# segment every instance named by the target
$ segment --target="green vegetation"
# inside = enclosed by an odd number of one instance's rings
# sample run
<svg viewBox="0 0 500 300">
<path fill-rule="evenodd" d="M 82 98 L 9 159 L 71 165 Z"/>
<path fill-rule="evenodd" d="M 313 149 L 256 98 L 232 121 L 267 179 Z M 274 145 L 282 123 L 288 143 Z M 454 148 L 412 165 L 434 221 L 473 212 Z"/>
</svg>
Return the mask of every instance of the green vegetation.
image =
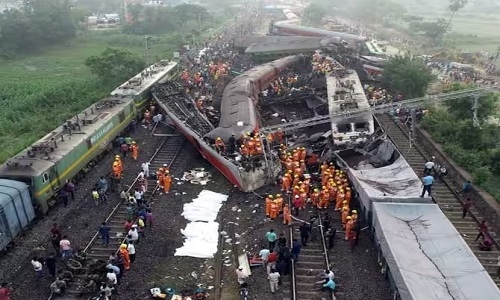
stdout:
<svg viewBox="0 0 500 300">
<path fill-rule="evenodd" d="M 430 83 L 434 80 L 434 76 L 432 75 L 431 70 L 424 65 L 421 59 L 418 58 L 409 54 L 403 55 L 396 55 L 389 60 L 384 67 L 383 76 L 383 83 L 391 90 L 402 94 L 407 99 L 424 96 Z"/>
<path fill-rule="evenodd" d="M 123 82 L 129 79 L 144 69 L 145 65 L 144 61 L 139 56 L 135 55 L 129 51 L 125 51 L 111 48 L 107 48 L 100 56 L 92 56 L 86 59 L 85 65 L 91 69 L 92 73 L 96 75 L 102 82 L 112 81 L 113 83 L 117 81 Z"/>
<path fill-rule="evenodd" d="M 7 19 L 4 14 L 0 14 L 0 46 L 2 55 L 0 61 L 0 142 L 3 148 L 0 154 L 0 163 L 5 161 L 43 136 L 68 119 L 100 99 L 108 96 L 113 89 L 127 79 L 136 69 L 139 60 L 144 54 L 144 36 L 123 34 L 121 30 L 107 31 L 81 31 L 75 24 L 74 34 L 62 35 L 58 33 L 51 43 L 45 42 L 42 38 L 53 34 L 39 28 L 37 40 L 26 41 L 30 43 L 41 42 L 28 49 L 16 48 L 24 38 L 24 30 L 16 34 L 7 34 L 13 28 L 4 26 L 3 20 L 15 21 L 21 29 L 26 29 L 26 25 L 33 21 L 43 19 L 26 20 L 25 15 L 29 10 L 7 12 L 11 15 Z M 151 35 L 149 54 L 151 62 L 172 57 L 172 52 L 177 51 L 184 45 L 194 41 L 193 29 L 198 30 L 199 18 L 197 14 L 194 20 L 185 17 L 182 30 L 167 30 Z M 111 76 L 103 80 L 104 72 L 99 79 L 85 63 L 89 57 L 101 55 L 108 47 L 120 50 L 108 50 L 107 54 L 113 58 L 113 53 L 127 56 L 136 65 L 130 69 L 130 73 L 122 76 Z M 196 36 L 202 39 L 214 31 L 202 20 L 203 31 Z M 36 6 L 41 1 L 45 3 L 67 3 L 61 0 L 30 1 Z M 17 44 L 4 44 L 4 39 L 18 37 Z M 56 20 L 68 20 L 63 16 L 54 16 Z M 213 18 L 207 16 L 211 23 Z M 61 14 L 70 13 L 64 10 Z M 200 12 L 207 12 L 201 8 Z"/>
<path fill-rule="evenodd" d="M 0 56 L 8 57 L 18 53 L 31 53 L 43 47 L 68 40 L 75 37 L 77 28 L 76 24 L 79 20 L 72 13 L 70 4 L 68 0 L 37 0 L 33 1 L 25 1 L 25 7 L 21 10 L 8 10 L 1 14 L 0 21 Z"/>
<path fill-rule="evenodd" d="M 306 26 L 321 27 L 323 17 L 327 16 L 326 15 L 326 12 L 323 6 L 319 4 L 313 2 L 313 3 L 309 4 L 304 11 L 303 16 L 301 21 L 302 25 Z"/>
<path fill-rule="evenodd" d="M 462 99 L 450 101 L 446 103 L 445 107 L 432 107 L 429 113 L 423 118 L 422 127 L 431 133 L 433 139 L 441 144 L 446 154 L 456 162 L 473 176 L 474 183 L 482 187 L 496 199 L 500 199 L 500 187 L 498 183 L 500 179 L 500 133 L 498 129 L 498 125 L 488 121 L 495 113 L 498 100 L 498 94 L 490 94 L 479 99 L 479 106 L 477 112 L 478 118 L 480 122 L 480 127 L 473 126 L 472 115 L 473 99 Z M 456 83 L 452 88 L 453 91 L 464 87 Z"/>
</svg>

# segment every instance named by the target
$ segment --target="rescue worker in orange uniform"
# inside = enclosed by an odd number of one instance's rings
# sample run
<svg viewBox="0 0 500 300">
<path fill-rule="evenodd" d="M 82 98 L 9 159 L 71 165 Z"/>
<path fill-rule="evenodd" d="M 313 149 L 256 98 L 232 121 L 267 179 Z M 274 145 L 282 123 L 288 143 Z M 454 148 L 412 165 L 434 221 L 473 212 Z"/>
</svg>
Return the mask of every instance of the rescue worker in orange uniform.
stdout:
<svg viewBox="0 0 500 300">
<path fill-rule="evenodd" d="M 290 226 L 291 226 L 292 221 L 290 209 L 288 204 L 285 204 L 284 208 L 283 209 L 283 224 Z"/>
<path fill-rule="evenodd" d="M 295 196 L 299 196 L 300 191 L 300 187 L 297 185 L 296 184 L 293 188 L 292 193 L 293 198 L 295 198 Z"/>
<path fill-rule="evenodd" d="M 301 167 L 300 162 L 295 162 L 294 165 L 294 174 L 300 176 L 304 175 L 303 174 L 303 171 Z"/>
<path fill-rule="evenodd" d="M 271 200 L 270 209 L 270 216 L 271 220 L 275 220 L 277 217 L 279 213 L 279 210 L 278 205 L 276 200 L 272 201 Z"/>
<path fill-rule="evenodd" d="M 135 141 L 132 141 L 131 147 L 132 157 L 135 160 L 137 160 L 138 156 L 138 146 Z"/>
<path fill-rule="evenodd" d="M 352 210 L 351 213 L 352 213 L 351 216 L 354 224 L 354 228 L 356 228 L 358 219 L 358 215 L 357 210 Z"/>
<path fill-rule="evenodd" d="M 345 231 L 345 240 L 349 240 L 351 238 L 353 229 L 354 228 L 354 224 L 351 216 L 347 216 L 346 218 Z"/>
<path fill-rule="evenodd" d="M 163 185 L 163 178 L 165 173 L 163 168 L 159 168 L 157 172 L 156 173 L 157 178 L 157 182 L 160 188 L 161 188 L 165 187 Z"/>
<path fill-rule="evenodd" d="M 172 178 L 169 171 L 166 171 L 166 172 L 163 177 L 163 185 L 164 193 L 168 194 L 171 188 L 172 180 Z"/>
<path fill-rule="evenodd" d="M 350 210 L 348 206 L 343 206 L 341 213 L 342 225 L 343 228 L 345 228 L 347 220 L 348 215 L 349 217 L 349 212 Z"/>
<path fill-rule="evenodd" d="M 250 152 L 249 152 L 247 147 L 245 145 L 241 145 L 240 148 L 240 154 L 243 156 L 250 156 Z"/>
<path fill-rule="evenodd" d="M 329 199 L 330 197 L 328 189 L 325 187 L 323 187 L 321 192 L 320 195 L 320 200 L 318 208 L 321 209 L 327 209 L 328 207 Z"/>
<path fill-rule="evenodd" d="M 288 171 L 293 171 L 293 163 L 291 159 L 289 158 L 287 158 L 285 162 L 285 169 Z"/>
<path fill-rule="evenodd" d="M 265 209 L 266 217 L 270 217 L 271 213 L 271 211 L 272 203 L 274 199 L 273 195 L 268 195 L 268 196 L 265 200 Z"/>
<path fill-rule="evenodd" d="M 345 202 L 346 200 L 349 206 L 350 204 L 350 203 L 352 195 L 350 187 L 346 187 L 346 190 L 344 198 L 345 198 Z"/>
<path fill-rule="evenodd" d="M 150 124 L 151 120 L 151 114 L 149 110 L 146 110 L 144 113 L 144 119 L 146 124 Z"/>
<path fill-rule="evenodd" d="M 291 180 L 289 175 L 288 173 L 284 175 L 282 179 L 282 191 L 288 193 L 290 190 Z"/>
<path fill-rule="evenodd" d="M 304 147 L 300 148 L 299 157 L 299 158 L 301 161 L 305 161 L 307 154 L 307 152 L 305 148 Z"/>
<path fill-rule="evenodd" d="M 299 185 L 300 180 L 300 176 L 298 174 L 294 174 L 292 186 L 293 185 L 294 187 Z"/>
<path fill-rule="evenodd" d="M 307 198 L 307 192 L 306 194 L 305 190 L 301 189 L 299 195 L 301 203 L 301 207 L 299 208 L 304 209 L 306 208 Z"/>
<path fill-rule="evenodd" d="M 340 210 L 342 206 L 343 204 L 344 206 L 344 202 L 346 203 L 344 199 L 344 197 L 343 190 L 341 189 L 337 191 L 336 199 L 336 203 L 335 210 Z"/>
<path fill-rule="evenodd" d="M 322 186 L 326 186 L 329 180 L 329 174 L 330 176 L 329 172 L 325 172 L 322 176 L 322 178 L 321 182 Z"/>
<path fill-rule="evenodd" d="M 311 179 L 309 175 L 307 174 L 304 175 L 305 178 L 303 182 L 304 184 L 304 188 L 303 188 L 308 195 L 310 193 Z"/>
<path fill-rule="evenodd" d="M 115 162 L 117 162 L 119 166 L 120 169 L 123 170 L 123 163 L 121 159 L 120 155 L 115 155 Z"/>
<path fill-rule="evenodd" d="M 283 202 L 284 202 L 283 198 L 281 194 L 277 194 L 276 197 L 276 203 L 278 206 L 278 212 L 281 212 L 283 209 Z"/>
<path fill-rule="evenodd" d="M 311 198 L 312 206 L 314 207 L 318 207 L 319 201 L 320 193 L 318 189 L 314 189 L 313 193 L 311 193 L 310 198 Z"/>
<path fill-rule="evenodd" d="M 113 164 L 112 171 L 113 169 L 113 175 L 115 178 L 116 179 L 121 179 L 121 170 L 119 166 L 119 163 L 115 161 Z"/>
<path fill-rule="evenodd" d="M 119 251 L 124 262 L 124 266 L 125 270 L 129 270 L 130 268 L 130 260 L 129 251 L 127 250 L 127 246 L 126 244 L 122 244 L 120 245 L 120 249 Z"/>
<path fill-rule="evenodd" d="M 226 147 L 224 142 L 221 137 L 217 137 L 215 141 L 215 146 L 216 150 L 219 154 L 224 152 L 226 151 Z"/>
<path fill-rule="evenodd" d="M 247 145 L 245 145 L 248 150 L 250 156 L 255 155 L 255 143 L 253 138 L 250 138 L 246 144 Z"/>
</svg>

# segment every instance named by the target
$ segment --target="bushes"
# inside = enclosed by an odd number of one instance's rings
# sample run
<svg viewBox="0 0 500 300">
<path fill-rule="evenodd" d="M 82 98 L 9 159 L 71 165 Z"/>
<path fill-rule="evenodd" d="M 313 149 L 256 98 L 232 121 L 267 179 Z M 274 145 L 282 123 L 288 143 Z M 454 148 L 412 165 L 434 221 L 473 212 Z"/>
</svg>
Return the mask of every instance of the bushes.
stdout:
<svg viewBox="0 0 500 300">
<path fill-rule="evenodd" d="M 110 90 L 110 86 L 102 84 L 93 78 L 84 78 L 79 80 L 64 81 L 57 85 L 45 85 L 39 82 L 25 82 L 17 84 L 0 84 L 2 92 L 0 116 L 0 143 L 2 147 L 0 154 L 0 162 L 3 162 L 31 144 L 39 138 L 54 129 L 57 125 L 62 123 L 93 103 L 97 100 L 107 96 Z"/>
<path fill-rule="evenodd" d="M 483 123 L 480 128 L 474 126 L 470 118 L 465 119 L 456 117 L 449 112 L 442 109 L 432 108 L 422 121 L 422 127 L 430 133 L 435 141 L 441 144 L 445 153 L 452 159 L 471 174 L 475 184 L 482 187 L 494 197 L 500 199 L 500 164 L 500 150 L 496 148 L 499 146 L 500 134 L 497 125 L 487 123 Z"/>
</svg>

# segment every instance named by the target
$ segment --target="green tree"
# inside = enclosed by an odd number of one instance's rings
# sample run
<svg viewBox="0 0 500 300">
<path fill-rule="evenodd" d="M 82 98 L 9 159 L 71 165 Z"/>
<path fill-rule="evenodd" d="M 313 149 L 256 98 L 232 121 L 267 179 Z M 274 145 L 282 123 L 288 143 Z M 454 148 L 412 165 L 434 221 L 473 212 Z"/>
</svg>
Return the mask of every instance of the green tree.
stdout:
<svg viewBox="0 0 500 300">
<path fill-rule="evenodd" d="M 142 58 L 128 51 L 111 48 L 107 48 L 100 56 L 92 56 L 86 59 L 85 65 L 90 68 L 92 73 L 98 76 L 101 81 L 108 82 L 124 82 L 144 69 L 145 64 Z"/>
<path fill-rule="evenodd" d="M 424 96 L 430 83 L 434 80 L 434 76 L 432 74 L 430 69 L 426 67 L 421 59 L 415 56 L 408 54 L 403 55 L 396 55 L 388 61 L 384 67 L 383 76 L 383 82 L 390 90 L 401 93 L 406 99 Z"/>
<path fill-rule="evenodd" d="M 447 27 L 451 27 L 451 22 L 452 24 L 453 19 L 457 12 L 463 8 L 468 2 L 468 0 L 449 0 L 449 4 L 448 7 L 451 12 L 450 18 L 449 19 L 447 23 Z"/>
<path fill-rule="evenodd" d="M 320 26 L 322 23 L 322 19 L 325 17 L 326 13 L 325 9 L 321 6 L 318 4 L 312 3 L 308 5 L 304 11 L 302 18 L 302 24 L 306 26 Z"/>
<path fill-rule="evenodd" d="M 422 21 L 420 22 L 413 22 L 409 24 L 411 28 L 414 33 L 419 33 L 423 34 L 427 38 L 428 38 L 433 45 L 437 45 L 442 42 L 445 35 L 449 30 L 449 23 L 444 19 L 440 18 L 433 22 Z"/>
<path fill-rule="evenodd" d="M 194 30 L 199 31 L 203 29 L 209 28 L 212 23 L 212 18 L 205 8 L 200 6 L 183 4 L 173 7 L 141 7 L 140 11 L 134 12 L 138 14 L 132 18 L 136 21 L 132 24 L 123 25 L 123 33 L 144 35 L 147 34 L 160 34 L 174 31 L 178 31 L 184 34 L 190 33 Z"/>
<path fill-rule="evenodd" d="M 33 0 L 26 3 L 22 10 L 7 10 L 0 14 L 0 54 L 3 56 L 10 56 L 19 53 L 25 53 L 37 51 L 40 48 L 62 42 L 75 37 L 77 21 L 72 13 L 72 8 L 69 0 Z"/>
</svg>

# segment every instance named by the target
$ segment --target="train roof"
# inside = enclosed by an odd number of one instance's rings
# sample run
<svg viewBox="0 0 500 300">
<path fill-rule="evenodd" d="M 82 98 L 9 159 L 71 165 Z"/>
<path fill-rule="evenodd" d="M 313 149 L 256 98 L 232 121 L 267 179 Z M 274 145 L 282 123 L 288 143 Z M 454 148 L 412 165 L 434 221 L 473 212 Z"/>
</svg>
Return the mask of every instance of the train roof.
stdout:
<svg viewBox="0 0 500 300">
<path fill-rule="evenodd" d="M 349 111 L 355 109 L 365 109 L 370 107 L 368 100 L 365 94 L 363 86 L 358 75 L 354 70 L 348 69 L 342 77 L 336 75 L 330 74 L 327 75 L 327 88 L 329 108 L 330 114 L 336 114 Z M 352 84 L 353 92 L 349 88 Z"/>
<path fill-rule="evenodd" d="M 104 126 L 111 118 L 120 112 L 133 101 L 131 98 L 120 99 L 116 98 L 106 98 L 89 107 L 37 141 L 32 145 L 15 156 L 11 158 L 5 163 L 0 166 L 0 177 L 6 177 L 17 178 L 38 176 L 45 172 L 63 157 L 73 150 L 78 145 L 86 141 L 90 147 L 97 144 L 98 140 L 113 130 L 113 125 L 108 125 Z"/>
<path fill-rule="evenodd" d="M 145 69 L 141 72 L 111 92 L 111 96 L 136 96 L 141 94 L 145 91 L 150 89 L 155 83 L 159 82 L 177 66 L 177 63 L 173 61 L 162 60 Z"/>
<path fill-rule="evenodd" d="M 266 40 L 252 44 L 245 51 L 245 53 L 249 53 L 274 52 L 279 52 L 281 53 L 291 51 L 297 52 L 298 51 L 305 51 L 312 52 L 322 47 L 320 43 L 323 38 L 315 37 L 309 37 L 287 36 L 273 36 Z"/>
<path fill-rule="evenodd" d="M 334 36 L 339 37 L 343 39 L 350 40 L 355 40 L 365 42 L 368 38 L 358 35 L 351 34 L 349 33 L 332 31 L 324 29 L 310 27 L 302 26 L 295 24 L 297 19 L 288 20 L 280 21 L 273 24 L 276 26 L 296 30 L 313 33 L 325 36 Z"/>
<path fill-rule="evenodd" d="M 500 291 L 488 273 L 481 264 L 465 241 L 441 210 L 437 204 L 423 204 L 373 203 L 374 213 L 373 224 L 380 246 L 401 298 L 407 300 L 434 299 L 447 300 L 500 299 Z"/>
<path fill-rule="evenodd" d="M 375 55 L 383 56 L 387 56 L 387 53 L 383 51 L 383 49 L 378 45 L 376 41 L 368 41 L 370 42 L 366 42 L 365 45 L 368 50 L 370 54 Z"/>
</svg>

